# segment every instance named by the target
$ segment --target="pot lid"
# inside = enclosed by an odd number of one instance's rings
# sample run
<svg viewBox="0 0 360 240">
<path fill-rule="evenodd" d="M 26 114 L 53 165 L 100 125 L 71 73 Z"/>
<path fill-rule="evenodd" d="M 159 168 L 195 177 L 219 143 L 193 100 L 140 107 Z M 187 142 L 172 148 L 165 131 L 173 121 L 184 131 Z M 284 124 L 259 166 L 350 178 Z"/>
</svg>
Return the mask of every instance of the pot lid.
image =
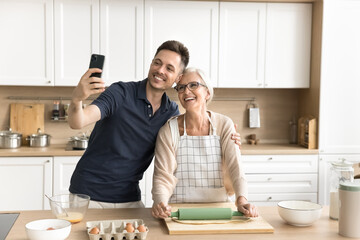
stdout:
<svg viewBox="0 0 360 240">
<path fill-rule="evenodd" d="M 89 138 L 86 136 L 74 136 L 70 138 L 73 140 L 78 141 L 88 141 Z"/>
<path fill-rule="evenodd" d="M 50 135 L 43 133 L 42 132 L 40 128 L 37 129 L 37 134 L 33 134 L 29 135 L 29 137 L 34 138 L 44 138 L 51 137 Z"/>
<path fill-rule="evenodd" d="M 89 136 L 86 135 L 86 133 L 80 133 L 76 136 L 71 137 L 71 140 L 82 141 L 87 141 L 89 140 Z"/>
<path fill-rule="evenodd" d="M 340 158 L 342 159 L 338 159 L 340 160 L 338 161 L 331 162 L 332 165 L 337 168 L 352 167 L 353 163 L 348 161 L 344 158 Z"/>
<path fill-rule="evenodd" d="M 4 131 L 0 131 L 0 136 L 6 136 L 11 138 L 15 138 L 23 136 L 22 135 L 21 133 L 13 132 L 11 128 L 9 128 L 9 130 Z"/>
<path fill-rule="evenodd" d="M 46 134 L 32 134 L 28 136 L 31 138 L 45 138 L 52 137 L 50 135 Z"/>
</svg>

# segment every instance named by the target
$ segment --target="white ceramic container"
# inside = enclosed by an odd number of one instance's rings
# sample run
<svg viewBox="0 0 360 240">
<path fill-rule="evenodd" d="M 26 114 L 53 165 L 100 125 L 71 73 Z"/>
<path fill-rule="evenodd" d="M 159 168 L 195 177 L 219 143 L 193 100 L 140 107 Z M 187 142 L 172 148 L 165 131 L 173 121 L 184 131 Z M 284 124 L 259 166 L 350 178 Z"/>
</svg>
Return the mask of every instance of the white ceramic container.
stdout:
<svg viewBox="0 0 360 240">
<path fill-rule="evenodd" d="M 352 182 L 344 182 L 340 183 L 339 194 L 339 234 L 346 237 L 360 238 L 360 181 L 356 181 Z"/>
</svg>

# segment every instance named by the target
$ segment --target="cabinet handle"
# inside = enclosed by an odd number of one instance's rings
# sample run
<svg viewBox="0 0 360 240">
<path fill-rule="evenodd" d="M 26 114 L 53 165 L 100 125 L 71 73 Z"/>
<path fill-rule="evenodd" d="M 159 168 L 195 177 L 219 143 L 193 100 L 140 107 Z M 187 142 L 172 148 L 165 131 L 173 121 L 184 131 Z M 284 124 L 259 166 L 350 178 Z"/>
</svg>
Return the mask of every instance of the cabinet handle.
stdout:
<svg viewBox="0 0 360 240">
<path fill-rule="evenodd" d="M 273 179 L 270 177 L 266 180 L 271 181 Z"/>
<path fill-rule="evenodd" d="M 49 83 L 49 84 L 53 82 L 50 80 L 46 82 Z"/>
<path fill-rule="evenodd" d="M 50 160 L 46 160 L 45 163 L 50 163 Z"/>
<path fill-rule="evenodd" d="M 272 200 L 272 197 L 271 196 L 267 198 L 267 201 Z"/>
<path fill-rule="evenodd" d="M 269 161 L 273 160 L 273 158 L 271 157 L 269 157 L 268 160 Z"/>
<path fill-rule="evenodd" d="M 260 84 L 259 82 L 258 86 L 262 86 L 261 82 Z"/>
</svg>

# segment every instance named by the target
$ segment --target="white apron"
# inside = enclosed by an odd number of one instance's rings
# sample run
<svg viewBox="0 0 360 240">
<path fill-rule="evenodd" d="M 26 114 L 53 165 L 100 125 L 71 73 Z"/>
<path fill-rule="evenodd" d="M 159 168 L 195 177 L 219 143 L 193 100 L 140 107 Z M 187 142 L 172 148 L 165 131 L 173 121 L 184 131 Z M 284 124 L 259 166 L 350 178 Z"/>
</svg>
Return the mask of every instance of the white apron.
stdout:
<svg viewBox="0 0 360 240">
<path fill-rule="evenodd" d="M 213 125 L 209 116 L 208 116 L 212 132 L 213 133 L 207 136 L 188 136 L 186 132 L 186 124 L 184 119 L 184 135 L 180 137 L 176 153 L 177 167 L 174 174 L 178 181 L 173 193 L 169 201 L 171 203 L 198 202 L 224 202 L 228 200 L 223 181 L 222 164 L 221 153 L 220 136 L 216 136 L 216 129 Z M 177 125 L 177 118 L 170 120 L 175 122 L 170 124 L 172 132 L 179 134 L 179 131 Z"/>
</svg>

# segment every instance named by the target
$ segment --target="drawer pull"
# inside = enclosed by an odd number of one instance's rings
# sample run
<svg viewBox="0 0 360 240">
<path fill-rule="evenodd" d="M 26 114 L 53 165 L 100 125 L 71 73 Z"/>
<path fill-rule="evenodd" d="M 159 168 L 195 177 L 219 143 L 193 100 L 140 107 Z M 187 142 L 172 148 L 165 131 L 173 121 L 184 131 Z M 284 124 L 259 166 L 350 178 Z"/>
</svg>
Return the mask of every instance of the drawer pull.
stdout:
<svg viewBox="0 0 360 240">
<path fill-rule="evenodd" d="M 266 180 L 271 181 L 273 179 L 270 177 Z"/>
<path fill-rule="evenodd" d="M 268 160 L 269 161 L 273 160 L 273 158 L 271 157 L 269 157 Z"/>
<path fill-rule="evenodd" d="M 267 198 L 267 201 L 273 200 L 272 199 L 271 195 L 270 197 Z"/>
</svg>

